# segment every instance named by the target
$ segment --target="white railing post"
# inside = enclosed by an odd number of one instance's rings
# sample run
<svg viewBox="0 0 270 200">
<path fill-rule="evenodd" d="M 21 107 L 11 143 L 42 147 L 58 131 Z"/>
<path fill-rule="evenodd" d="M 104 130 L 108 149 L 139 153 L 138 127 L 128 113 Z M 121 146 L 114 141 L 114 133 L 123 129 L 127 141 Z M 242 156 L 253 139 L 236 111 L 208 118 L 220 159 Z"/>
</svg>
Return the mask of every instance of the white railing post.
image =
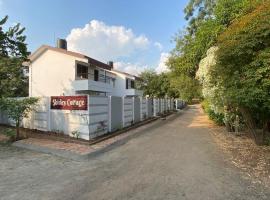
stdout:
<svg viewBox="0 0 270 200">
<path fill-rule="evenodd" d="M 51 131 L 51 98 L 49 97 L 47 97 L 47 105 L 48 103 L 47 108 L 47 131 Z"/>
<path fill-rule="evenodd" d="M 111 115 L 112 101 L 112 96 L 109 96 L 108 99 L 108 131 L 111 132 L 112 130 L 112 128 L 111 123 L 112 123 L 111 119 L 112 113 Z"/>
<path fill-rule="evenodd" d="M 126 127 L 125 126 L 125 98 L 123 95 L 122 100 L 122 128 Z"/>
</svg>

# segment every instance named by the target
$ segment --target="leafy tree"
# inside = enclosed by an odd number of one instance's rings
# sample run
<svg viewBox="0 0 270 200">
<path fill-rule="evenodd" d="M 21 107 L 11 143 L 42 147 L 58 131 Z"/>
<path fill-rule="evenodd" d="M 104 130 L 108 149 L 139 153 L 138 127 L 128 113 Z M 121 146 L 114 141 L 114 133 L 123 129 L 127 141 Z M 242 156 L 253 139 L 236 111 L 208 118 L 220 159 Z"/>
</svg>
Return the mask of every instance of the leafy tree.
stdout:
<svg viewBox="0 0 270 200">
<path fill-rule="evenodd" d="M 142 81 L 137 84 L 137 85 L 139 89 L 144 91 L 144 95 L 147 95 L 151 97 L 157 97 L 162 98 L 168 96 L 166 97 L 170 97 L 174 98 L 179 96 L 178 95 L 177 91 L 172 88 L 170 84 L 169 75 L 168 73 L 164 73 L 158 74 L 153 70 L 146 70 L 140 74 L 140 77 Z"/>
<path fill-rule="evenodd" d="M 228 0 L 218 0 L 215 7 L 214 11 L 214 15 L 215 19 L 217 22 L 218 23 L 225 26 L 226 28 L 236 19 L 251 12 L 260 4 L 265 0 L 232 0 L 234 1 Z"/>
<path fill-rule="evenodd" d="M 175 40 L 176 46 L 172 51 L 169 60 L 168 65 L 172 72 L 171 81 L 173 83 L 174 87 L 185 92 L 181 92 L 180 95 L 183 98 L 197 98 L 201 93 L 197 91 L 200 88 L 199 83 L 196 79 L 196 71 L 198 70 L 200 61 L 205 57 L 208 49 L 213 46 L 216 46 L 217 40 L 220 34 L 224 32 L 227 28 L 235 19 L 251 12 L 262 0 L 256 0 L 252 1 L 248 0 L 236 0 L 232 1 L 228 0 L 190 0 L 185 9 L 186 19 L 189 20 L 189 24 L 184 32 L 176 36 Z"/>
<path fill-rule="evenodd" d="M 196 32 L 195 36 L 191 36 L 187 34 L 183 36 L 176 39 L 176 48 L 172 52 L 170 59 L 169 57 L 168 65 L 171 70 L 173 74 L 173 79 L 172 80 L 174 87 L 177 87 L 176 82 L 178 85 L 178 90 L 186 90 L 180 93 L 181 98 L 186 99 L 188 96 L 188 99 L 196 97 L 200 97 L 200 92 L 198 92 L 199 86 L 199 82 L 195 79 L 196 75 L 196 71 L 198 70 L 200 61 L 206 54 L 208 48 L 209 48 L 213 45 L 218 34 L 222 29 L 214 20 L 209 20 L 204 22 L 203 22 Z M 188 88 L 182 88 L 186 86 Z M 187 81 L 187 83 L 184 82 Z"/>
<path fill-rule="evenodd" d="M 193 35 L 197 30 L 201 23 L 202 22 L 212 17 L 216 3 L 216 0 L 190 0 L 188 4 L 185 8 L 184 10 L 185 14 L 185 19 L 188 20 L 189 20 L 189 25 L 187 28 L 188 31 L 190 35 Z"/>
<path fill-rule="evenodd" d="M 191 100 L 195 97 L 200 98 L 201 96 L 200 87 L 197 80 L 195 80 L 189 77 L 184 75 L 180 75 L 171 79 L 171 87 L 178 92 L 181 99 L 187 102 L 191 102 Z"/>
<path fill-rule="evenodd" d="M 247 126 L 252 133 L 257 143 L 260 143 L 261 138 L 256 132 L 256 128 L 262 128 L 265 130 L 270 119 L 270 100 L 269 96 L 270 86 L 270 47 L 270 26 L 269 22 L 270 18 L 270 1 L 260 4 L 254 11 L 253 11 L 237 19 L 219 36 L 218 41 L 219 50 L 217 52 L 217 63 L 211 72 L 212 83 L 223 87 L 222 94 L 224 104 L 240 109 L 241 112 L 246 121 Z"/>
<path fill-rule="evenodd" d="M 23 119 L 23 118 L 27 118 L 29 113 L 33 108 L 33 107 L 38 101 L 38 99 L 36 98 L 31 97 L 29 98 L 16 99 L 14 98 L 1 98 L 0 101 L 0 110 L 7 114 L 9 118 L 15 121 L 16 131 L 16 140 L 19 139 L 20 130 L 20 126 Z"/>
<path fill-rule="evenodd" d="M 23 62 L 27 60 L 29 53 L 27 50 L 27 46 L 25 43 L 26 37 L 23 33 L 25 29 L 20 27 L 20 23 L 14 26 L 5 31 L 3 26 L 7 22 L 8 16 L 5 16 L 0 22 L 0 97 L 5 97 L 26 96 L 27 94 L 28 79 L 25 74 L 25 69 L 22 65 Z"/>
</svg>

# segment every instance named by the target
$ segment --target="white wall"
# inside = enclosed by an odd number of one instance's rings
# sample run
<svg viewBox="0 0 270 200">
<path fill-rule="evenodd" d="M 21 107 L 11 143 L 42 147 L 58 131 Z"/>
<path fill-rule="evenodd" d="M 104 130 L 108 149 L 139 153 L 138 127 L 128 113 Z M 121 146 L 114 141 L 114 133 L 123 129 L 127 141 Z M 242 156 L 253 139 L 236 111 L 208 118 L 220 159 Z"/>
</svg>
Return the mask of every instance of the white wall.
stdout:
<svg viewBox="0 0 270 200">
<path fill-rule="evenodd" d="M 94 138 L 98 136 L 104 135 L 104 134 L 108 133 L 109 129 L 108 120 L 109 122 L 109 97 L 91 96 L 89 96 L 89 108 L 88 106 L 89 114 L 89 126 L 90 138 Z"/>
<path fill-rule="evenodd" d="M 125 74 L 115 71 L 112 72 L 116 74 L 116 77 L 115 86 L 112 95 L 115 96 L 121 96 L 119 97 L 128 96 L 143 96 L 143 92 L 139 90 L 135 89 L 126 89 L 126 78 L 128 78 L 134 80 L 136 85 L 135 77 L 133 76 L 129 76 Z"/>
<path fill-rule="evenodd" d="M 148 103 L 147 101 L 149 101 L 145 98 L 141 98 L 141 102 L 140 100 L 141 106 L 140 105 L 141 113 L 140 111 L 141 115 L 141 120 L 145 120 L 148 116 L 148 111 L 147 113 L 148 109 L 147 107 Z"/>
<path fill-rule="evenodd" d="M 153 114 L 155 117 L 159 115 L 160 111 L 160 99 L 153 99 L 153 107 L 154 113 Z"/>
<path fill-rule="evenodd" d="M 92 96 L 88 96 L 88 110 L 58 110 L 50 109 L 50 97 L 46 97 L 40 98 L 38 105 L 34 109 L 29 118 L 22 119 L 22 127 L 44 131 L 48 131 L 57 132 L 72 136 L 72 132 L 76 131 L 80 133 L 80 138 L 88 140 L 107 133 L 110 131 L 109 127 L 112 122 L 111 118 L 116 115 L 110 111 L 119 112 L 123 115 L 119 116 L 122 120 L 122 127 L 127 127 L 136 122 L 134 111 L 139 111 L 139 121 L 142 121 L 150 117 L 147 113 L 148 104 L 147 106 L 148 99 L 141 98 L 140 104 L 134 104 L 136 98 L 132 97 L 123 97 L 116 109 L 111 110 L 111 108 L 114 104 L 110 105 L 110 97 Z M 161 102 L 165 102 L 164 99 L 154 99 L 154 117 L 164 113 L 159 109 L 166 106 L 162 106 Z M 13 121 L 9 119 L 4 113 L 0 112 L 0 124 L 15 125 Z"/>
<path fill-rule="evenodd" d="M 88 63 L 87 59 L 79 58 L 59 52 L 48 49 L 44 52 L 30 64 L 29 69 L 29 96 L 39 97 L 48 96 L 74 95 L 77 93 L 74 91 L 87 90 L 91 90 L 96 91 L 105 92 L 109 95 L 116 96 L 141 96 L 143 95 L 142 91 L 134 89 L 126 89 L 126 77 L 135 81 L 135 77 L 130 75 L 115 71 L 112 71 L 116 79 L 114 85 L 111 83 L 109 84 L 101 82 L 96 82 L 92 80 L 75 80 L 75 73 L 76 67 L 75 60 Z M 104 70 L 100 70 L 101 75 L 105 73 Z"/>
<path fill-rule="evenodd" d="M 87 59 L 81 59 L 68 55 L 58 52 L 50 50 L 46 50 L 43 54 L 31 63 L 29 67 L 29 96 L 41 97 L 42 96 L 49 96 L 70 95 L 74 95 L 75 93 L 73 84 L 75 79 L 75 60 L 79 60 L 87 63 Z"/>
<path fill-rule="evenodd" d="M 121 97 L 126 95 L 126 76 L 124 74 L 113 71 L 116 75 L 115 86 L 113 92 L 113 96 L 121 96 Z"/>
<path fill-rule="evenodd" d="M 132 125 L 134 119 L 133 118 L 133 98 L 131 97 L 123 97 L 123 127 L 126 127 Z"/>
</svg>

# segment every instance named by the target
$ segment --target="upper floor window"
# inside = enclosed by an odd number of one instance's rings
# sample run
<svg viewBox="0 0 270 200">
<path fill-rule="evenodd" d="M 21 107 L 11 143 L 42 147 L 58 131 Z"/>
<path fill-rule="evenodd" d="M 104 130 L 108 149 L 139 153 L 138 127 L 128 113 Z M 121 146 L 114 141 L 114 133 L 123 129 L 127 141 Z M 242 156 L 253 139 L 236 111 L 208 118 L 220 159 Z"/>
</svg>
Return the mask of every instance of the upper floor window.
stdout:
<svg viewBox="0 0 270 200">
<path fill-rule="evenodd" d="M 88 79 L 88 66 L 80 65 L 82 64 L 77 64 L 77 77 L 81 79 Z"/>
<path fill-rule="evenodd" d="M 127 78 L 126 79 L 126 89 L 135 89 L 135 81 L 131 79 Z"/>
</svg>

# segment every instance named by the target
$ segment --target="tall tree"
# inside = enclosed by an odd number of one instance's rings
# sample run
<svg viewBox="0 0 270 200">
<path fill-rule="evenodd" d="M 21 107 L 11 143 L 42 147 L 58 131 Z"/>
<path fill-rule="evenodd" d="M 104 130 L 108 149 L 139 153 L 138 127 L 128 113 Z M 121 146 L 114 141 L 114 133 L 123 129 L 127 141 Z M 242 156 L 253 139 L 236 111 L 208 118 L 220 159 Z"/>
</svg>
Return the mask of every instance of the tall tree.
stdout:
<svg viewBox="0 0 270 200">
<path fill-rule="evenodd" d="M 198 28 L 203 21 L 212 17 L 216 3 L 217 0 L 190 0 L 188 4 L 185 8 L 184 10 L 185 14 L 185 19 L 189 21 L 189 25 L 187 28 L 188 31 L 190 35 L 191 35 L 195 34 Z"/>
<path fill-rule="evenodd" d="M 266 1 L 260 5 L 253 11 L 237 19 L 219 36 L 218 41 L 217 62 L 211 72 L 212 84 L 223 87 L 222 94 L 222 98 L 225 104 L 239 108 L 246 120 L 247 126 L 253 134 L 255 140 L 259 143 L 261 138 L 257 137 L 256 130 L 258 128 L 265 128 L 270 120 L 270 100 L 269 96 L 270 86 L 270 47 L 270 27 L 269 23 L 270 19 L 270 2 Z"/>
<path fill-rule="evenodd" d="M 8 97 L 23 96 L 27 96 L 27 92 L 28 80 L 25 72 L 25 68 L 23 67 L 22 63 L 27 60 L 27 57 L 29 54 L 26 43 L 25 44 L 26 37 L 23 33 L 26 28 L 21 28 L 20 24 L 18 24 L 5 30 L 4 26 L 8 19 L 8 15 L 0 21 L 0 97 Z"/>
<path fill-rule="evenodd" d="M 200 60 L 204 58 L 208 49 L 216 44 L 218 36 L 236 19 L 252 11 L 262 0 L 236 0 L 232 1 L 226 0 L 190 0 L 185 9 L 186 19 L 190 22 L 186 29 L 182 34 L 177 35 L 175 39 L 176 45 L 172 51 L 168 63 L 173 75 L 171 80 L 176 88 L 178 83 L 179 90 L 185 90 L 186 92 L 179 93 L 182 98 L 191 97 L 196 97 L 201 93 L 198 92 L 199 84 L 196 78 L 196 72 L 199 67 Z M 180 88 L 184 86 L 189 88 Z M 183 97 L 182 94 L 186 94 Z"/>
<path fill-rule="evenodd" d="M 137 87 L 141 90 L 143 90 L 145 96 L 147 95 L 151 97 L 156 97 L 160 98 L 169 97 L 175 98 L 179 96 L 178 91 L 171 87 L 168 73 L 164 73 L 158 74 L 153 70 L 146 70 L 140 74 L 141 81 L 137 84 Z"/>
</svg>

